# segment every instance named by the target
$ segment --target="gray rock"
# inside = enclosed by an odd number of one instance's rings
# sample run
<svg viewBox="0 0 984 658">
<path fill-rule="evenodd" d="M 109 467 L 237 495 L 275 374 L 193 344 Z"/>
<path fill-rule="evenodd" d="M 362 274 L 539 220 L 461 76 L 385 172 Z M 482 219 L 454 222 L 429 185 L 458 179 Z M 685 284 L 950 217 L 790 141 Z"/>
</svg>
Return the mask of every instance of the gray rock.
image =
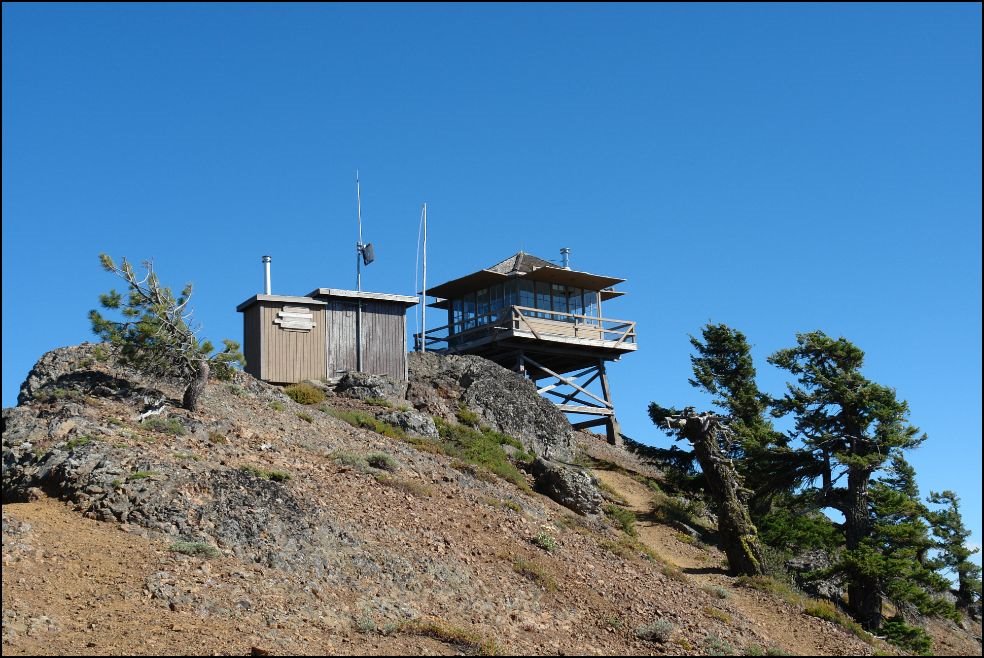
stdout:
<svg viewBox="0 0 984 658">
<path fill-rule="evenodd" d="M 551 403 L 539 395 L 533 382 L 484 358 L 473 356 L 447 356 L 428 353 L 410 353 L 409 358 L 409 373 L 410 381 L 407 398 L 417 409 L 452 422 L 456 420 L 459 406 L 463 406 L 479 416 L 480 422 L 494 430 L 517 438 L 531 454 L 547 459 L 571 462 L 575 454 L 573 431 L 565 416 Z"/>
<path fill-rule="evenodd" d="M 822 576 L 822 572 L 833 565 L 833 558 L 825 551 L 818 549 L 805 552 L 787 561 L 785 565 L 790 570 L 797 585 L 805 592 L 813 597 L 822 598 L 838 601 L 846 594 L 846 584 L 842 576 Z"/>
<path fill-rule="evenodd" d="M 335 388 L 335 393 L 359 399 L 384 399 L 392 401 L 403 400 L 406 394 L 407 382 L 396 382 L 384 375 L 379 375 L 355 372 L 350 372 L 342 376 Z"/>
<path fill-rule="evenodd" d="M 429 438 L 436 438 L 439 436 L 437 428 L 433 418 L 423 413 L 413 410 L 408 410 L 404 411 L 391 411 L 382 413 L 377 416 L 378 419 L 400 428 L 408 435 Z"/>
<path fill-rule="evenodd" d="M 597 486 L 597 481 L 583 469 L 570 465 L 537 458 L 533 464 L 532 470 L 535 480 L 535 489 L 562 505 L 569 508 L 582 515 L 595 514 L 600 512 L 604 500 Z"/>
</svg>

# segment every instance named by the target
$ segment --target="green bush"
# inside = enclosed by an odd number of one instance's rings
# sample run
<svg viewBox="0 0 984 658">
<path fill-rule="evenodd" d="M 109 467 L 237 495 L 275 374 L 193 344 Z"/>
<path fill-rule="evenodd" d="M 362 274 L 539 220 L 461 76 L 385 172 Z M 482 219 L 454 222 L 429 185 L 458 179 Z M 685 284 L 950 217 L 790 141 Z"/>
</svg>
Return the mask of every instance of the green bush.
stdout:
<svg viewBox="0 0 984 658">
<path fill-rule="evenodd" d="M 291 476 L 287 473 L 282 471 L 264 469 L 246 465 L 248 466 L 241 466 L 239 470 L 259 478 L 276 482 L 283 482 L 289 480 Z"/>
<path fill-rule="evenodd" d="M 296 414 L 298 418 L 308 423 L 313 423 L 313 417 L 309 414 L 304 412 L 300 412 Z"/>
<path fill-rule="evenodd" d="M 333 409 L 325 409 L 326 413 L 355 427 L 369 430 L 390 438 L 399 439 L 403 440 L 407 438 L 406 434 L 401 429 L 390 424 L 379 420 L 370 414 L 358 410 L 348 411 Z"/>
<path fill-rule="evenodd" d="M 460 424 L 473 428 L 478 428 L 480 421 L 479 415 L 472 411 L 463 405 L 459 405 L 459 407 L 456 416 Z"/>
<path fill-rule="evenodd" d="M 142 421 L 141 425 L 154 431 L 170 434 L 176 436 L 182 436 L 186 434 L 186 429 L 178 418 L 169 418 L 165 419 L 157 416 L 153 416 Z"/>
<path fill-rule="evenodd" d="M 607 504 L 604 509 L 606 515 L 618 524 L 625 533 L 633 537 L 637 536 L 637 532 L 635 527 L 636 517 L 632 511 L 619 507 L 613 504 Z"/>
<path fill-rule="evenodd" d="M 219 557 L 220 553 L 217 549 L 203 542 L 191 542 L 180 541 L 173 543 L 170 547 L 170 551 L 188 555 L 209 558 Z"/>
<path fill-rule="evenodd" d="M 325 400 L 325 395 L 323 391 L 307 383 L 301 383 L 297 384 L 293 384 L 285 388 L 284 393 L 299 404 L 308 405 L 319 404 Z"/>
<path fill-rule="evenodd" d="M 902 648 L 907 651 L 921 655 L 930 655 L 932 648 L 932 639 L 923 629 L 906 624 L 902 618 L 894 617 L 883 623 L 880 629 L 888 641 Z"/>
<path fill-rule="evenodd" d="M 666 620 L 658 620 L 650 624 L 636 628 L 635 635 L 639 638 L 644 640 L 665 643 L 671 639 L 675 626 L 670 622 Z"/>
<path fill-rule="evenodd" d="M 377 469 L 394 472 L 400 467 L 398 463 L 391 455 L 381 452 L 374 452 L 366 455 L 365 461 L 370 466 Z"/>
<path fill-rule="evenodd" d="M 557 546 L 556 540 L 550 535 L 544 532 L 541 532 L 530 541 L 535 545 L 549 552 L 552 552 L 556 550 Z"/>
<path fill-rule="evenodd" d="M 487 429 L 479 430 L 459 424 L 448 423 L 439 418 L 435 419 L 445 454 L 482 467 L 515 485 L 525 491 L 530 491 L 530 487 L 521 471 L 513 464 L 504 450 L 502 445 L 512 445 L 519 442 L 513 437 Z M 521 461 L 523 456 L 517 456 Z"/>
<path fill-rule="evenodd" d="M 93 441 L 93 437 L 86 435 L 75 437 L 66 442 L 65 448 L 70 451 L 82 446 L 87 445 Z"/>
</svg>

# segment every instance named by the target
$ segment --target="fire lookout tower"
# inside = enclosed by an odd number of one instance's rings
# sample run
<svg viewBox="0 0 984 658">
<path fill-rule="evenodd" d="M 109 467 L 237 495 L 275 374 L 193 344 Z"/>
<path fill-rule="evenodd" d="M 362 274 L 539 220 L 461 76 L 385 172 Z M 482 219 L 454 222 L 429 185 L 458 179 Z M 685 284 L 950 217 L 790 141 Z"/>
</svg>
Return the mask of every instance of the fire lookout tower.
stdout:
<svg viewBox="0 0 984 658">
<path fill-rule="evenodd" d="M 428 289 L 425 294 L 438 298 L 428 306 L 447 311 L 448 324 L 416 335 L 416 346 L 441 353 L 478 355 L 526 375 L 536 383 L 539 393 L 553 397 L 560 410 L 588 418 L 573 424 L 578 430 L 605 425 L 609 443 L 621 445 L 621 436 L 613 403 L 605 364 L 637 349 L 635 322 L 609 319 L 602 316 L 602 304 L 625 293 L 611 289 L 623 279 L 572 270 L 566 266 L 568 250 L 562 250 L 565 266 L 561 267 L 533 255 L 520 252 L 490 267 Z M 601 391 L 588 389 L 596 381 Z"/>
</svg>

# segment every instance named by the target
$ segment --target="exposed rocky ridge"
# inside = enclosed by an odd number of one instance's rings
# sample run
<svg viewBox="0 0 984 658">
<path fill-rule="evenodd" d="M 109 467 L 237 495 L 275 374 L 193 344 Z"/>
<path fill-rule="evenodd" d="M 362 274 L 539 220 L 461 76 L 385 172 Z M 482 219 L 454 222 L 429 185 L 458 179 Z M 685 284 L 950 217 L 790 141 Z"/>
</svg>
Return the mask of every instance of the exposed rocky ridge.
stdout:
<svg viewBox="0 0 984 658">
<path fill-rule="evenodd" d="M 409 358 L 409 386 L 406 397 L 414 407 L 431 415 L 450 421 L 455 419 L 459 404 L 478 415 L 482 423 L 497 431 L 516 437 L 535 456 L 562 462 L 573 462 L 575 454 L 573 432 L 569 422 L 557 408 L 538 394 L 535 385 L 531 381 L 488 360 L 477 356 L 440 355 L 429 353 L 410 353 Z"/>
<path fill-rule="evenodd" d="M 177 404 L 181 389 L 164 382 L 144 382 L 73 347 L 39 367 L 20 407 L 3 410 L 3 654 L 101 652 L 114 653 L 246 653 L 253 647 L 276 653 L 432 654 L 477 651 L 478 643 L 420 637 L 406 623 L 439 618 L 452 629 L 494 642 L 503 653 L 691 654 L 708 652 L 711 634 L 737 648 L 773 646 L 773 639 L 750 616 L 648 558 L 601 517 L 577 517 L 543 496 L 526 493 L 498 478 L 455 467 L 453 460 L 342 422 L 318 408 L 298 405 L 276 388 L 239 372 L 231 382 L 212 382 L 195 414 L 172 407 L 142 424 L 137 419 L 150 392 Z M 209 561 L 167 550 L 177 539 L 216 547 L 220 556 Z M 672 629 L 672 638 L 664 643 L 639 639 L 635 630 L 658 619 Z M 865 645 L 829 625 L 839 652 L 866 653 Z M 369 468 L 354 459 L 381 452 L 393 459 L 392 471 Z M 50 502 L 42 491 L 70 502 L 72 510 Z"/>
</svg>

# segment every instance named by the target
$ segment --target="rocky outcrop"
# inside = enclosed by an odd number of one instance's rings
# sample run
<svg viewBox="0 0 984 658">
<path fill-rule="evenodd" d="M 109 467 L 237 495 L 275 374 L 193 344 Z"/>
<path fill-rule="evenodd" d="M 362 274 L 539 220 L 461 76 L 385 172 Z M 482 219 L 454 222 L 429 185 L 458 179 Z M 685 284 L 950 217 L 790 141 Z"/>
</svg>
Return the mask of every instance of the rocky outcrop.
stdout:
<svg viewBox="0 0 984 658">
<path fill-rule="evenodd" d="M 483 358 L 475 356 L 438 355 L 429 353 L 410 353 L 409 358 L 409 386 L 406 397 L 417 410 L 454 422 L 461 406 L 478 415 L 481 423 L 497 431 L 517 438 L 532 455 L 551 460 L 572 462 L 575 454 L 573 432 L 569 422 L 557 408 L 538 394 L 534 384 L 520 375 Z"/>
<path fill-rule="evenodd" d="M 532 469 L 535 480 L 535 489 L 562 505 L 583 515 L 596 514 L 600 512 L 604 500 L 598 489 L 596 480 L 584 470 L 574 466 L 538 458 L 533 462 Z"/>
</svg>

